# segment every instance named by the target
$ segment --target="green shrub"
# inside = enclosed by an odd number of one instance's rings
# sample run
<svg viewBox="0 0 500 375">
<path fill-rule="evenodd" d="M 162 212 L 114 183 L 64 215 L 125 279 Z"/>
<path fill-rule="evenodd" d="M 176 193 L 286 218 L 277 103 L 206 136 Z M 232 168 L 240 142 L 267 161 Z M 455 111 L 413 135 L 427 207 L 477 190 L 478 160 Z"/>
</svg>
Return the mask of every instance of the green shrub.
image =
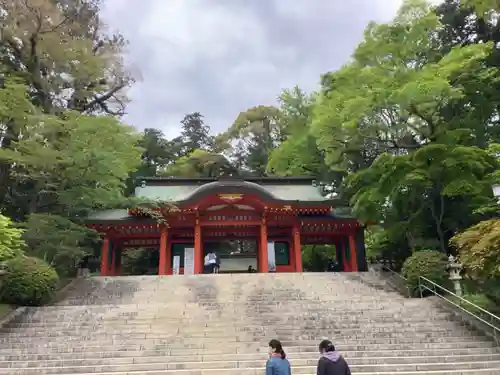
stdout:
<svg viewBox="0 0 500 375">
<path fill-rule="evenodd" d="M 21 237 L 23 232 L 23 230 L 15 228 L 10 218 L 0 214 L 0 262 L 2 262 L 15 257 L 22 255 L 25 244 Z"/>
<path fill-rule="evenodd" d="M 42 260 L 36 258 L 23 256 L 12 259 L 5 262 L 5 270 L 6 272 L 2 286 L 1 295 L 2 302 L 14 305 L 37 306 L 50 302 L 56 292 L 59 282 L 59 278 L 55 270 Z"/>
<path fill-rule="evenodd" d="M 422 276 L 442 286 L 446 287 L 448 283 L 448 276 L 447 267 L 448 263 L 446 255 L 438 251 L 430 250 L 422 250 L 416 252 L 405 260 L 402 270 L 402 274 L 407 280 L 409 287 L 414 291 L 418 288 L 419 282 L 419 277 Z"/>
</svg>

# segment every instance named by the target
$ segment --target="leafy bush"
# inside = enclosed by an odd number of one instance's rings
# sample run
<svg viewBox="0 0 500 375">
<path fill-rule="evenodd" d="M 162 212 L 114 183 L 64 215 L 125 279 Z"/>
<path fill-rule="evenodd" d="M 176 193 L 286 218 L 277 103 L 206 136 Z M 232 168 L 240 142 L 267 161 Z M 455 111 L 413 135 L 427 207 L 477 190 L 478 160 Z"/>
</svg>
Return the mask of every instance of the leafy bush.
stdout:
<svg viewBox="0 0 500 375">
<path fill-rule="evenodd" d="M 93 247 L 98 239 L 97 232 L 76 224 L 66 218 L 57 215 L 45 214 L 31 214 L 24 225 L 26 230 L 23 234 L 23 238 L 28 246 L 27 255 L 37 257 L 43 260 L 56 269 L 57 273 L 63 278 L 72 277 L 76 274 L 76 268 L 83 257 L 93 252 Z"/>
<path fill-rule="evenodd" d="M 463 264 L 468 276 L 476 280 L 487 280 L 493 278 L 500 278 L 500 243 L 500 219 L 489 219 L 481 222 L 454 236 L 450 241 L 458 250 L 460 260 Z"/>
<path fill-rule="evenodd" d="M 422 250 L 416 252 L 405 261 L 402 270 L 402 274 L 407 280 L 408 285 L 415 291 L 417 289 L 419 282 L 419 277 L 422 276 L 438 284 L 439 285 L 446 286 L 448 281 L 447 264 L 448 264 L 446 255 L 438 251 L 430 250 Z"/>
<path fill-rule="evenodd" d="M 21 237 L 24 230 L 18 229 L 13 227 L 13 224 L 10 218 L 0 214 L 0 262 L 2 262 L 15 257 L 22 255 L 25 244 Z"/>
<path fill-rule="evenodd" d="M 58 286 L 59 278 L 55 270 L 42 260 L 32 257 L 25 257 L 23 256 L 8 260 L 5 264 L 5 268 L 6 272 L 2 286 L 1 295 L 2 302 L 14 305 L 37 306 L 50 302 Z"/>
</svg>

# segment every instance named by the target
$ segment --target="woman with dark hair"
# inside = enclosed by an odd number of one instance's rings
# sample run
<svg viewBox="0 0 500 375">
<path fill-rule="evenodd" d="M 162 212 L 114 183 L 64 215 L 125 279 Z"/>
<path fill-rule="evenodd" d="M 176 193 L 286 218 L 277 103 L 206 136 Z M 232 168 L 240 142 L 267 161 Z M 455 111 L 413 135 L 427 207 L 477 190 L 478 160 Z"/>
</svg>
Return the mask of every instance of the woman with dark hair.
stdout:
<svg viewBox="0 0 500 375">
<path fill-rule="evenodd" d="M 280 341 L 274 339 L 269 342 L 269 358 L 266 365 L 266 375 L 291 375 L 291 370 L 289 361 L 286 359 L 286 355 L 283 349 Z"/>
<path fill-rule="evenodd" d="M 330 340 L 323 340 L 319 345 L 319 349 L 321 356 L 318 362 L 317 371 L 317 375 L 351 375 L 349 367 L 345 360 L 335 348 L 333 344 Z"/>
</svg>

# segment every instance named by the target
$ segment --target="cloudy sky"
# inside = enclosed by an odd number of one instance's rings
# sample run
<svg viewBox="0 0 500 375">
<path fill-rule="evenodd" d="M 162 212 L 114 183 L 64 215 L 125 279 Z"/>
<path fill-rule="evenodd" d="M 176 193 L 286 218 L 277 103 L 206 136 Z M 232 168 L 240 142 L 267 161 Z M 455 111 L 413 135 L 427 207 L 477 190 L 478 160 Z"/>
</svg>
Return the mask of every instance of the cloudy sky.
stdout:
<svg viewBox="0 0 500 375">
<path fill-rule="evenodd" d="M 394 15 L 403 0 L 131 0 L 106 0 L 104 14 L 106 22 L 114 29 L 120 30 L 130 42 L 127 57 L 129 64 L 140 73 L 140 81 L 133 86 L 129 93 L 132 101 L 129 106 L 126 122 L 141 129 L 151 127 L 162 129 L 171 138 L 179 133 L 180 121 L 186 113 L 201 111 L 214 133 L 226 129 L 241 111 L 256 105 L 274 104 L 281 89 L 297 85 L 309 91 L 317 87 L 320 74 L 336 69 L 347 61 L 369 21 L 389 21 Z"/>
</svg>

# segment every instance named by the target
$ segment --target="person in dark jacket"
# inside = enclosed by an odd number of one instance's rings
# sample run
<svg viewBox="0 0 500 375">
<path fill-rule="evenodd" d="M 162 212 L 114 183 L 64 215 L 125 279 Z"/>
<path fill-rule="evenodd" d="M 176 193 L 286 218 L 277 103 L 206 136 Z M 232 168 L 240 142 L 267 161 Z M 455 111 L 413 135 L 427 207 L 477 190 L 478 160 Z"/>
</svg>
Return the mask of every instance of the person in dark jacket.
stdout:
<svg viewBox="0 0 500 375">
<path fill-rule="evenodd" d="M 328 340 L 323 340 L 319 345 L 319 349 L 321 356 L 318 362 L 317 371 L 317 375 L 351 375 L 349 367 L 345 360 L 335 348 L 332 342 Z"/>
<path fill-rule="evenodd" d="M 291 375 L 291 370 L 289 361 L 286 359 L 286 355 L 283 349 L 280 341 L 274 339 L 269 342 L 269 358 L 266 364 L 266 375 Z"/>
</svg>

